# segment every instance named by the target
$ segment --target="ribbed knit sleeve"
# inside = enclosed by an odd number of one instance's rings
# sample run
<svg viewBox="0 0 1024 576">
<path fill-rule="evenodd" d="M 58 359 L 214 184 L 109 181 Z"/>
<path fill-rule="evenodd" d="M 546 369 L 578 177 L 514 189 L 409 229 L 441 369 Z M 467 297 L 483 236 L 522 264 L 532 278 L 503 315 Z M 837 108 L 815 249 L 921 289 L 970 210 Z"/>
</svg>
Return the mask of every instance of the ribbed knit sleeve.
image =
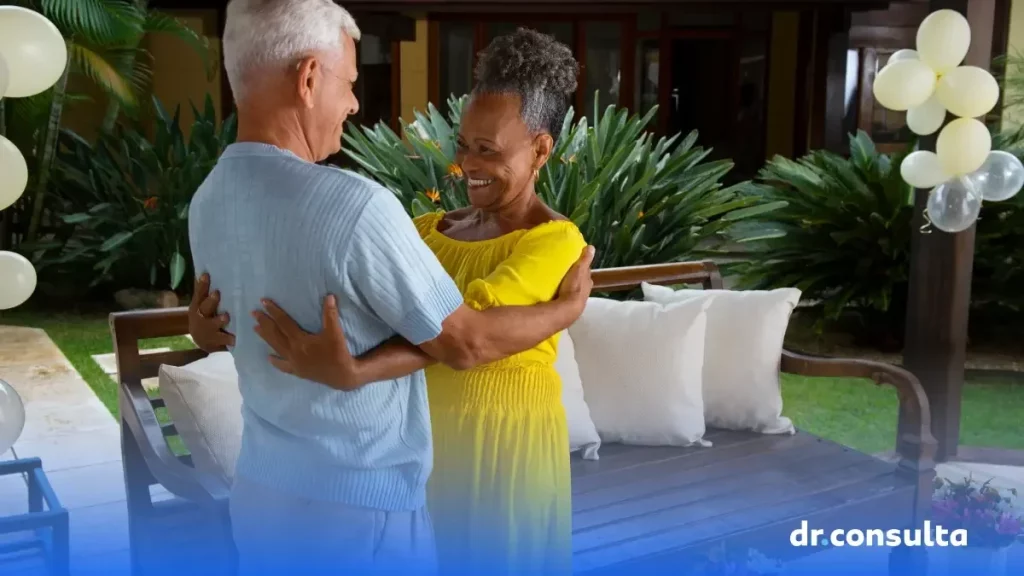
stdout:
<svg viewBox="0 0 1024 576">
<path fill-rule="evenodd" d="M 435 256 L 423 242 L 416 227 L 394 195 L 382 189 L 366 203 L 353 232 L 345 266 L 347 275 L 378 316 L 400 335 L 413 344 L 417 345 L 440 336 L 442 322 L 464 302 L 459 290 Z"/>
<path fill-rule="evenodd" d="M 576 226 L 566 221 L 555 221 L 533 228 L 519 240 L 511 255 L 486 277 L 473 281 L 468 285 L 465 295 L 465 302 L 471 307 L 480 310 L 496 306 L 526 306 L 549 301 L 555 296 L 564 276 L 581 255 L 587 243 Z"/>
</svg>

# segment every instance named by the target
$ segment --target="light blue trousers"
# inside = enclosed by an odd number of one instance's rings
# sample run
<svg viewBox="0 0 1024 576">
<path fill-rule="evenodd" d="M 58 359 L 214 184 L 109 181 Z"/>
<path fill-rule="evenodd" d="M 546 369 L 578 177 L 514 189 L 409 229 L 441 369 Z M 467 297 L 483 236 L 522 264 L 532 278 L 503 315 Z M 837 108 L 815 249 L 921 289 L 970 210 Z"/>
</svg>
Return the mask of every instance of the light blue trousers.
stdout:
<svg viewBox="0 0 1024 576">
<path fill-rule="evenodd" d="M 309 576 L 407 574 L 419 576 L 435 576 L 437 567 L 433 529 L 427 509 L 391 512 L 299 498 L 263 487 L 235 477 L 229 504 L 234 538 L 239 555 L 239 576 L 270 576 L 300 574 Z"/>
</svg>

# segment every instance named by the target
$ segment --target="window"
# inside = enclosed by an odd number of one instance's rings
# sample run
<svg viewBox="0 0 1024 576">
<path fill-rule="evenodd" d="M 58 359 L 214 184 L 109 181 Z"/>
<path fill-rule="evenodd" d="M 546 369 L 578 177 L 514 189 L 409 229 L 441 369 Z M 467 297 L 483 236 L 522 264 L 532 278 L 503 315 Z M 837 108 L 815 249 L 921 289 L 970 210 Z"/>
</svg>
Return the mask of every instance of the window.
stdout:
<svg viewBox="0 0 1024 576">
<path fill-rule="evenodd" d="M 439 96 L 440 101 L 433 104 L 446 116 L 448 112 L 447 102 L 450 96 L 460 97 L 470 92 L 473 82 L 472 78 L 474 61 L 474 24 L 470 22 L 452 21 L 442 21 L 439 25 L 440 31 L 438 76 Z"/>
<path fill-rule="evenodd" d="M 358 50 L 359 64 L 359 77 L 355 86 L 355 92 L 360 104 L 360 111 L 352 120 L 357 123 L 366 126 L 372 126 L 380 122 L 391 124 L 393 113 L 393 100 L 399 96 L 392 93 L 392 64 L 391 45 L 377 36 L 370 34 L 363 34 Z"/>
<path fill-rule="evenodd" d="M 659 91 L 660 58 L 659 41 L 655 39 L 645 39 L 638 44 L 636 69 L 637 77 L 635 84 L 636 92 L 634 99 L 640 116 L 647 114 L 652 108 L 658 105 Z M 656 117 L 649 128 L 653 130 L 657 125 Z"/>
<path fill-rule="evenodd" d="M 580 83 L 583 90 L 584 112 L 590 118 L 594 118 L 594 94 L 598 94 L 598 104 L 602 112 L 607 106 L 619 103 L 620 77 L 621 30 L 619 22 L 590 22 L 585 24 L 584 35 L 586 48 L 585 65 Z"/>
</svg>

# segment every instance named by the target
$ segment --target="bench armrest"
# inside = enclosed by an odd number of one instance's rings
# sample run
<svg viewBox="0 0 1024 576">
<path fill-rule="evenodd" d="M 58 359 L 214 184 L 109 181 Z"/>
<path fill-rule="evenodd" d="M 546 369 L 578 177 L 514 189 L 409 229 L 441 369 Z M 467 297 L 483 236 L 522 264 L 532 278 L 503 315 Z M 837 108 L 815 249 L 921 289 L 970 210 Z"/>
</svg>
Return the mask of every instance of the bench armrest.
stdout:
<svg viewBox="0 0 1024 576">
<path fill-rule="evenodd" d="M 858 359 L 812 357 L 784 350 L 781 359 L 780 368 L 781 372 L 812 377 L 841 377 L 870 379 L 878 385 L 889 385 L 896 389 L 899 401 L 900 429 L 897 434 L 896 451 L 900 459 L 900 466 L 910 472 L 925 473 L 933 470 L 937 443 L 931 432 L 930 406 L 926 395 L 918 379 L 905 369 L 881 362 Z"/>
</svg>

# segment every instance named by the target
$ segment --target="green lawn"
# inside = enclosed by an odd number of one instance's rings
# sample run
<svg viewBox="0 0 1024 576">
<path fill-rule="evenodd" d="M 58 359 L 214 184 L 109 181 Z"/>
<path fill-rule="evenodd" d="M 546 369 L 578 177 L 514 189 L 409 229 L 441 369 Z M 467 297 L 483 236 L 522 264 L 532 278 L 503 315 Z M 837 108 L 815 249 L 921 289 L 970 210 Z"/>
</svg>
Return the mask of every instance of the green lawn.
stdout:
<svg viewBox="0 0 1024 576">
<path fill-rule="evenodd" d="M 898 404 L 894 389 L 879 387 L 869 381 L 852 379 L 814 378 L 785 375 L 783 382 L 785 413 L 800 428 L 865 452 L 874 453 L 891 450 L 894 443 Z M 18 309 L 0 313 L 0 324 L 30 326 L 44 328 L 113 414 L 117 414 L 116 384 L 92 360 L 91 355 L 112 352 L 112 347 L 106 314 L 48 314 Z M 965 387 L 960 440 L 964 445 L 1024 449 L 1024 435 L 1020 434 L 1020 415 L 1024 413 L 1024 377 L 1012 383 L 975 382 Z M 192 348 L 192 343 L 183 337 L 146 340 L 144 347 Z"/>
<path fill-rule="evenodd" d="M 92 355 L 113 352 L 107 314 L 100 313 L 74 314 L 37 312 L 20 308 L 0 313 L 0 325 L 30 326 L 44 329 L 109 410 L 117 417 L 117 384 L 92 360 Z M 195 346 L 185 337 L 170 337 L 143 341 L 141 345 L 144 349 L 166 347 L 174 349 L 188 349 Z"/>
</svg>

